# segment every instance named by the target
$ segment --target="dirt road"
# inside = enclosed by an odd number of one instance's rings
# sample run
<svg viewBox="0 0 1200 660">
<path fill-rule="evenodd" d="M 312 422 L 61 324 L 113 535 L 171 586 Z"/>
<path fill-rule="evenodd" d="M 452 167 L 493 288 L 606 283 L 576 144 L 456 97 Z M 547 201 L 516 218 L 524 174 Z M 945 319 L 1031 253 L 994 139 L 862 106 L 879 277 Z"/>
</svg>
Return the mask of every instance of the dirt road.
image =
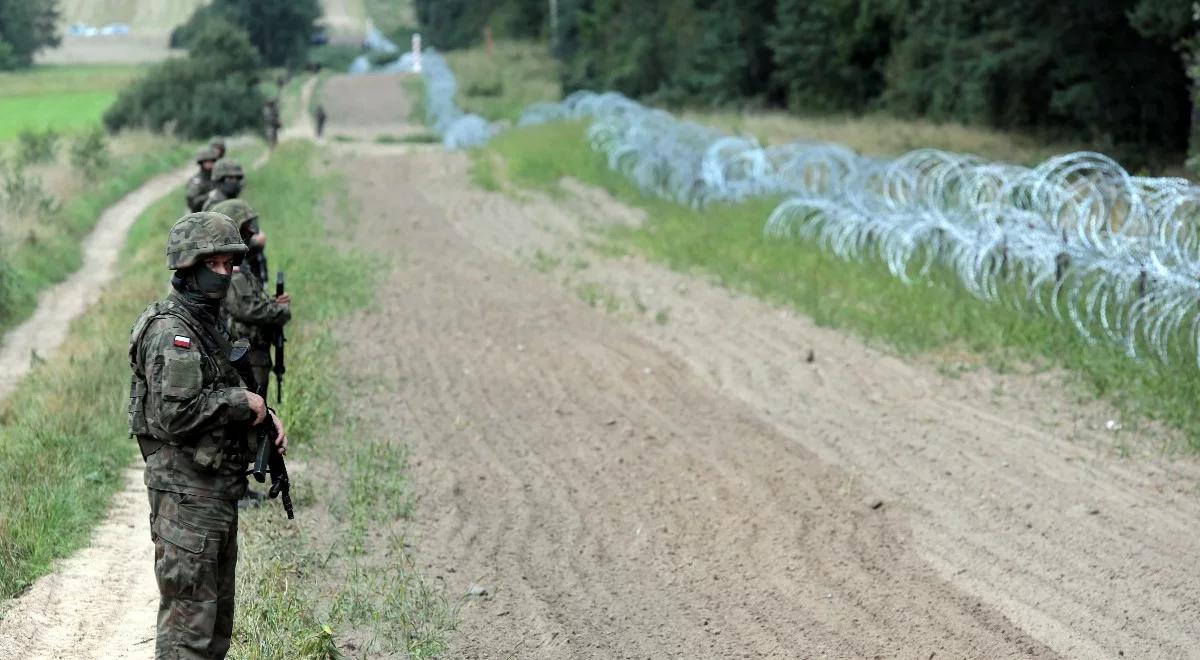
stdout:
<svg viewBox="0 0 1200 660">
<path fill-rule="evenodd" d="M 155 177 L 104 211 L 83 246 L 83 262 L 81 268 L 64 281 L 40 294 L 36 311 L 30 318 L 0 338 L 0 398 L 6 397 L 29 369 L 35 353 L 44 358 L 54 353 L 66 338 L 72 320 L 84 312 L 96 298 L 96 293 L 108 284 L 117 274 L 116 265 L 130 227 L 148 207 L 186 181 L 194 167 L 189 167 Z"/>
<path fill-rule="evenodd" d="M 585 247 L 592 228 L 641 218 L 598 191 L 568 182 L 564 199 L 512 198 L 471 188 L 467 156 L 428 146 L 330 142 L 331 163 L 350 182 L 356 217 L 329 221 L 359 247 L 387 256 L 393 268 L 374 305 L 345 324 L 340 334 L 353 382 L 367 382 L 353 406 L 410 447 L 412 479 L 423 495 L 405 534 L 425 572 L 463 594 L 475 583 L 488 594 L 467 599 L 451 658 L 967 657 L 1182 658 L 1200 649 L 1200 582 L 1189 560 L 1199 554 L 1198 462 L 1103 430 L 1111 411 L 1067 398 L 1053 375 L 1001 377 L 980 372 L 953 379 L 931 365 L 903 361 L 780 309 L 634 258 L 605 257 Z M 64 629 L 62 620 L 37 632 L 50 658 L 59 639 L 86 650 L 69 657 L 104 657 L 113 627 Z M 364 114 L 405 103 L 399 84 L 356 87 Z M 148 570 L 103 584 L 120 608 L 138 608 L 134 585 Z M 116 657 L 149 657 L 139 635 L 128 631 Z M 112 560 L 102 541 L 88 550 L 90 563 Z M 356 125 L 355 105 L 347 104 L 336 121 Z M 1116 437 L 1130 455 L 1117 456 Z"/>
</svg>

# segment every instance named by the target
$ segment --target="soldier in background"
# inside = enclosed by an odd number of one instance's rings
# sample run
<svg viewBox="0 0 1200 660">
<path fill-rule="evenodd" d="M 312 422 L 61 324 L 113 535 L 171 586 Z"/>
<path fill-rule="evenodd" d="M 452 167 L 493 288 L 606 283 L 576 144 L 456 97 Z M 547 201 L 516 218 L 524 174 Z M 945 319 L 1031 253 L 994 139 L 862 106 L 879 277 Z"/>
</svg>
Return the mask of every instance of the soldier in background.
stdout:
<svg viewBox="0 0 1200 660">
<path fill-rule="evenodd" d="M 276 100 L 268 100 L 263 110 L 264 125 L 266 132 L 268 141 L 271 147 L 276 146 L 278 139 L 278 134 L 281 127 L 278 106 Z"/>
<path fill-rule="evenodd" d="M 323 105 L 318 104 L 314 112 L 316 135 L 319 139 L 323 133 L 323 129 L 327 119 L 327 115 Z"/>
<path fill-rule="evenodd" d="M 174 271 L 169 295 L 144 309 L 131 330 L 129 352 L 132 371 L 129 411 L 130 435 L 136 438 L 146 464 L 144 478 L 150 505 L 151 539 L 155 547 L 154 568 L 160 595 L 157 623 L 156 658 L 226 658 L 233 629 L 238 522 L 237 502 L 247 490 L 246 470 L 255 453 L 253 426 L 272 423 L 278 431 L 277 448 L 283 454 L 288 446 L 282 423 L 266 406 L 264 399 L 246 387 L 232 364 L 230 339 L 218 322 L 219 309 L 229 287 L 232 270 L 248 250 L 232 220 L 218 213 L 195 213 L 182 218 L 172 227 L 167 244 L 167 267 Z"/>
<path fill-rule="evenodd" d="M 220 137 L 214 137 L 210 142 L 209 146 L 217 152 L 217 160 L 224 158 L 226 153 L 226 143 L 224 139 Z"/>
<path fill-rule="evenodd" d="M 213 189 L 212 172 L 214 164 L 219 158 L 215 149 L 210 146 L 201 148 L 198 152 L 195 161 L 199 168 L 197 173 L 189 180 L 186 190 L 186 202 L 189 212 L 197 212 L 201 210 L 208 193 Z"/>
<path fill-rule="evenodd" d="M 244 172 L 240 163 L 232 159 L 224 158 L 215 162 L 212 173 L 213 187 L 206 196 L 203 208 L 206 212 L 220 202 L 238 197 L 242 189 L 244 177 Z"/>
<path fill-rule="evenodd" d="M 270 350 L 274 337 L 291 318 L 290 297 L 287 293 L 277 297 L 269 296 L 265 289 L 267 275 L 261 267 L 267 237 L 260 227 L 258 214 L 244 199 L 231 199 L 215 205 L 211 210 L 229 216 L 238 227 L 241 236 L 249 250 L 241 265 L 234 268 L 229 290 L 223 302 L 226 323 L 232 337 L 249 339 L 248 361 L 261 395 L 265 396 L 272 365 Z"/>
</svg>

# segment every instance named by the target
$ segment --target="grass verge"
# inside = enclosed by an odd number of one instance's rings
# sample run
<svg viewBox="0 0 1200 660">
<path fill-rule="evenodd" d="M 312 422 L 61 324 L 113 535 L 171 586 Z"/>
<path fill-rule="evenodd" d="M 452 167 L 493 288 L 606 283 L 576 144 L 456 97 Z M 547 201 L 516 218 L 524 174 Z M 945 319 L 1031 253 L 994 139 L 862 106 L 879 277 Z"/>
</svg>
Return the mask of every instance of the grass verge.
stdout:
<svg viewBox="0 0 1200 660">
<path fill-rule="evenodd" d="M 95 226 L 103 210 L 153 177 L 187 163 L 191 155 L 189 147 L 177 143 L 170 147 L 139 155 L 108 166 L 104 171 L 89 173 L 89 181 L 78 196 L 67 201 L 47 218 L 22 230 L 19 235 L 11 235 L 17 228 L 0 231 L 6 243 L 2 250 L 6 261 L 0 273 L 0 334 L 29 316 L 36 306 L 37 296 L 43 289 L 61 281 L 78 269 L 82 261 L 82 240 Z"/>
<path fill-rule="evenodd" d="M 535 102 L 560 100 L 561 94 L 557 62 L 550 55 L 544 45 L 518 41 L 496 42 L 494 52 L 490 53 L 483 47 L 449 52 L 444 55 L 458 82 L 458 103 L 466 112 L 478 114 L 493 121 L 509 121 L 515 123 L 525 108 Z"/>
<path fill-rule="evenodd" d="M 928 280 L 909 286 L 892 277 L 880 261 L 848 262 L 837 259 L 809 242 L 765 239 L 761 229 L 778 200 L 759 199 L 740 205 L 714 205 L 701 211 L 643 194 L 622 175 L 609 169 L 603 156 L 587 147 L 582 123 L 563 123 L 506 132 L 475 153 L 472 180 L 493 191 L 513 184 L 558 193 L 558 181 L 567 176 L 603 188 L 625 203 L 645 209 L 648 220 L 641 228 L 613 228 L 610 248 L 637 252 L 678 270 L 705 273 L 721 284 L 797 309 L 822 325 L 849 330 L 869 341 L 888 346 L 901 353 L 930 356 L 953 371 L 987 366 L 1004 372 L 1065 368 L 1081 396 L 1099 396 L 1111 401 L 1132 421 L 1153 418 L 1185 432 L 1193 450 L 1200 450 L 1200 409 L 1193 404 L 1200 396 L 1200 374 L 1194 364 L 1177 362 L 1163 364 L 1155 360 L 1131 361 L 1120 349 L 1104 344 L 1090 345 L 1071 328 L 1046 317 L 1023 313 L 981 301 L 969 294 L 951 273 L 935 271 Z"/>
<path fill-rule="evenodd" d="M 315 149 L 305 142 L 283 144 L 256 178 L 254 203 L 269 228 L 273 218 L 287 218 L 287 229 L 271 232 L 271 265 L 288 270 L 302 322 L 289 325 L 289 359 L 285 401 L 280 410 L 294 444 L 292 473 L 298 520 L 288 523 L 277 503 L 243 514 L 239 577 L 239 610 L 234 651 L 238 658 L 330 658 L 350 655 L 426 657 L 444 651 L 446 634 L 454 628 L 455 608 L 442 592 L 429 586 L 414 567 L 403 540 L 403 523 L 411 515 L 413 499 L 405 478 L 406 458 L 404 446 L 356 426 L 355 419 L 336 415 L 339 406 L 338 351 L 332 332 L 333 322 L 368 302 L 376 264 L 362 255 L 344 253 L 313 237 L 329 236 L 316 210 L 324 196 L 341 193 L 345 188 L 334 173 L 313 174 Z"/>
</svg>

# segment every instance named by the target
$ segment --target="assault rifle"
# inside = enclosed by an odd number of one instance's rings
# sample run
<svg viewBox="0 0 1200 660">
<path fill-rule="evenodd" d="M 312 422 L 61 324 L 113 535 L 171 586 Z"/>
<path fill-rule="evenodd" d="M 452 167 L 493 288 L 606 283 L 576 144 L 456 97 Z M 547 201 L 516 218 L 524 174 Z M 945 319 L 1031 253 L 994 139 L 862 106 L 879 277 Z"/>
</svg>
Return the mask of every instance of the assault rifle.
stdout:
<svg viewBox="0 0 1200 660">
<path fill-rule="evenodd" d="M 271 478 L 271 485 L 268 491 L 268 498 L 280 498 L 288 519 L 294 519 L 293 505 L 290 496 L 290 481 L 283 456 L 279 453 L 276 443 L 278 432 L 274 424 L 274 415 L 272 411 L 257 428 L 259 442 L 252 474 L 257 482 L 264 483 L 267 472 Z"/>
<path fill-rule="evenodd" d="M 277 385 L 277 403 L 283 403 L 283 389 L 284 375 L 286 371 L 285 356 L 285 349 L 286 337 L 282 326 L 278 326 L 273 338 L 274 352 L 273 371 L 276 377 Z M 278 271 L 276 281 L 276 297 L 283 295 L 285 291 L 284 271 Z"/>
<path fill-rule="evenodd" d="M 270 473 L 272 484 L 268 492 L 268 498 L 280 497 L 288 518 L 294 520 L 294 513 L 290 495 L 290 481 L 283 456 L 279 454 L 275 443 L 278 437 L 278 432 L 274 424 L 274 411 L 268 409 L 268 414 L 264 422 L 253 428 L 257 436 L 257 447 L 254 465 L 251 473 L 257 482 L 264 483 L 266 474 Z M 248 363 L 249 342 L 245 339 L 239 339 L 232 345 L 229 358 L 231 362 L 249 389 L 264 397 L 266 393 L 266 384 L 258 384 Z"/>
</svg>

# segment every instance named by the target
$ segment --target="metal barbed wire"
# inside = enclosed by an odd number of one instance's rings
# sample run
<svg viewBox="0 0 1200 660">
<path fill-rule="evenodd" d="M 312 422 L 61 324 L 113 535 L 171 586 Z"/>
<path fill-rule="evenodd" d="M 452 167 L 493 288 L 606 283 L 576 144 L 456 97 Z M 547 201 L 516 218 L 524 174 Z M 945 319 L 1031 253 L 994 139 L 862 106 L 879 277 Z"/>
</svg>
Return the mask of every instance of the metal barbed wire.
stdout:
<svg viewBox="0 0 1200 660">
<path fill-rule="evenodd" d="M 457 82 L 445 59 L 435 49 L 428 49 L 421 56 L 421 70 L 426 86 L 426 122 L 447 149 L 468 149 L 483 145 L 499 131 L 498 127 L 477 114 L 466 113 L 456 104 Z M 381 67 L 372 68 L 369 58 L 365 55 L 358 56 L 348 71 L 353 74 L 415 72 L 416 57 L 409 51 L 397 59 Z M 371 26 L 364 42 L 369 49 L 389 53 L 397 52 L 397 47 Z"/>
<path fill-rule="evenodd" d="M 763 147 L 755 138 L 729 135 L 645 106 L 619 94 L 580 91 L 557 103 L 537 103 L 522 113 L 518 127 L 564 120 L 589 120 L 588 143 L 644 192 L 696 207 L 757 197 L 784 198 L 765 221 L 764 234 L 777 239 L 805 238 L 845 260 L 881 259 L 892 275 L 908 283 L 933 276 L 935 270 L 952 274 L 973 296 L 1020 311 L 1045 314 L 1071 326 L 1089 343 L 1108 341 L 1120 347 L 1133 359 L 1149 353 L 1166 362 L 1183 353 L 1200 365 L 1200 188 L 1181 178 L 1134 177 L 1103 153 L 1081 152 L 1054 157 L 1033 168 L 987 161 L 975 156 L 922 148 L 893 159 L 865 157 L 839 145 L 805 142 Z M 496 126 L 456 108 L 454 75 L 441 57 L 432 52 L 425 68 L 431 123 L 449 149 L 479 146 L 497 132 Z"/>
</svg>

